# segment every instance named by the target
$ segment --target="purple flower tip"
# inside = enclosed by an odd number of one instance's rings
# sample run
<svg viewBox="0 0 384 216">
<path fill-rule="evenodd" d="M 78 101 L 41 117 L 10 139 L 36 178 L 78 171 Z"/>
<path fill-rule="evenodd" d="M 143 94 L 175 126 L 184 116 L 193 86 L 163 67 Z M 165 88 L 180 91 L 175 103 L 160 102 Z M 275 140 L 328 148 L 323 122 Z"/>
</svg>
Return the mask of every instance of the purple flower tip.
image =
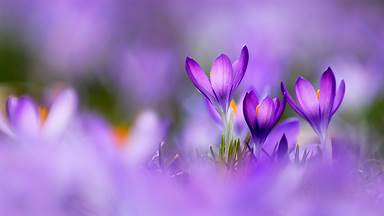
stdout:
<svg viewBox="0 0 384 216">
<path fill-rule="evenodd" d="M 196 61 L 189 57 L 186 58 L 186 71 L 189 78 L 198 90 L 219 110 L 226 112 L 232 97 L 232 94 L 238 86 L 244 76 L 247 66 L 249 57 L 248 50 L 245 45 L 242 49 L 239 59 L 238 59 L 232 63 L 227 55 L 221 54 L 217 57 L 213 63 L 208 77 L 207 75 L 201 67 Z"/>
<path fill-rule="evenodd" d="M 288 150 L 288 142 L 287 138 L 285 134 L 284 133 L 279 143 L 276 151 L 276 155 L 279 160 L 281 159 L 287 154 Z"/>
<path fill-rule="evenodd" d="M 307 120 L 318 135 L 323 135 L 327 130 L 330 120 L 341 104 L 345 93 L 345 84 L 344 80 L 341 81 L 337 91 L 336 90 L 336 79 L 332 70 L 329 66 L 321 76 L 319 89 L 315 90 L 312 84 L 303 77 L 298 77 L 295 83 L 296 101 L 290 95 L 284 83 L 281 83 L 281 92 L 286 95 L 288 102 L 295 112 Z"/>
</svg>

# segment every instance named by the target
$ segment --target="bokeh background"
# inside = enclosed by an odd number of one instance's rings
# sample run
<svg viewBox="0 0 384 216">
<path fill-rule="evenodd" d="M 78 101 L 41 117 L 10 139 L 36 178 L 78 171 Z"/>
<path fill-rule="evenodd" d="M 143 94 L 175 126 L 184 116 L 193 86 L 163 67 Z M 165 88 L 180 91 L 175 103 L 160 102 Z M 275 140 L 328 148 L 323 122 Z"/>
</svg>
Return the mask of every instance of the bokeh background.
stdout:
<svg viewBox="0 0 384 216">
<path fill-rule="evenodd" d="M 143 109 L 152 109 L 171 123 L 171 133 L 178 134 L 174 141 L 181 140 L 189 145 L 203 145 L 212 142 L 212 129 L 217 127 L 207 113 L 203 100 L 186 77 L 184 66 L 185 56 L 192 56 L 208 70 L 212 61 L 221 52 L 226 53 L 233 59 L 238 57 L 242 45 L 246 44 L 250 51 L 250 63 L 246 74 L 238 92 L 238 98 L 248 87 L 253 87 L 261 94 L 279 94 L 279 85 L 282 80 L 292 86 L 298 74 L 316 82 L 320 75 L 328 66 L 332 67 L 338 80 L 345 79 L 347 84 L 346 97 L 332 130 L 335 135 L 340 135 L 354 143 L 364 143 L 366 151 L 375 156 L 383 155 L 384 113 L 384 96 L 383 91 L 384 71 L 384 2 L 379 0 L 271 0 L 240 0 L 197 0 L 191 1 L 169 0 L 8 0 L 0 0 L 0 94 L 3 102 L 9 93 L 23 94 L 27 92 L 40 99 L 46 90 L 63 86 L 73 86 L 80 95 L 82 109 L 100 113 L 113 124 L 131 123 Z M 293 115 L 292 111 L 288 109 L 286 116 Z"/>
</svg>

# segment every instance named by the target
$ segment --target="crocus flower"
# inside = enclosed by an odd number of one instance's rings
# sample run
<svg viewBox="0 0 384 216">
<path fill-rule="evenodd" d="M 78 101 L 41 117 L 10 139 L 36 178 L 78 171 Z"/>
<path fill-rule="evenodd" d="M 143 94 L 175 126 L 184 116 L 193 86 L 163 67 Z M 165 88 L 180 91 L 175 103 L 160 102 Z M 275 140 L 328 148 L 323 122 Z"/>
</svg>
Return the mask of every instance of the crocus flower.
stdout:
<svg viewBox="0 0 384 216">
<path fill-rule="evenodd" d="M 239 59 L 231 63 L 231 61 L 227 55 L 223 54 L 216 58 L 211 68 L 211 71 L 208 77 L 203 70 L 199 64 L 193 59 L 189 57 L 186 58 L 186 65 L 185 65 L 188 77 L 192 81 L 195 86 L 216 108 L 221 114 L 226 113 L 230 104 L 231 98 L 234 91 L 239 85 L 245 73 L 248 64 L 248 60 L 249 56 L 247 47 L 245 45 L 242 49 Z"/>
<path fill-rule="evenodd" d="M 117 154 L 121 156 L 122 160 L 129 166 L 143 165 L 153 156 L 158 149 L 159 146 L 166 136 L 168 124 L 165 120 L 160 118 L 156 112 L 152 110 L 143 110 L 136 118 L 132 125 L 125 124 L 121 124 L 114 126 L 110 124 L 99 116 L 94 114 L 86 116 L 84 119 L 84 129 L 90 134 L 91 142 L 97 144 L 103 152 L 111 151 L 111 156 L 116 157 Z"/>
<path fill-rule="evenodd" d="M 251 132 L 253 140 L 257 146 L 263 145 L 268 135 L 276 124 L 282 115 L 285 108 L 286 98 L 284 94 L 281 101 L 277 98 L 272 98 L 268 96 L 261 101 L 260 102 L 255 92 L 252 90 L 247 92 L 243 103 L 243 109 L 244 117 L 249 128 Z"/>
<path fill-rule="evenodd" d="M 345 92 L 345 84 L 344 80 L 341 81 L 337 91 L 336 90 L 336 81 L 335 76 L 330 67 L 321 75 L 320 85 L 320 89 L 315 90 L 311 83 L 302 77 L 300 77 L 296 80 L 295 87 L 296 97 L 298 102 L 295 102 L 289 93 L 285 85 L 282 82 L 282 92 L 287 95 L 287 100 L 290 105 L 294 111 L 307 120 L 317 134 L 321 136 L 325 134 L 328 127 L 330 121 L 333 116 L 340 106 L 343 100 Z"/>
<path fill-rule="evenodd" d="M 76 95 L 72 89 L 67 89 L 60 92 L 49 108 L 42 106 L 37 106 L 33 100 L 33 99 L 28 96 L 14 97 L 16 96 L 10 96 L 7 101 L 6 114 L 7 120 L 3 118 L 2 126 L 1 128 L 3 133 L 9 136 L 24 139 L 37 139 L 35 138 L 49 139 L 57 137 L 66 129 L 74 113 L 77 106 L 77 99 Z"/>
<path fill-rule="evenodd" d="M 301 77 L 296 80 L 295 87 L 296 97 L 298 102 L 295 102 L 289 94 L 284 84 L 281 85 L 283 93 L 287 95 L 288 102 L 293 109 L 297 113 L 305 119 L 306 119 L 320 138 L 322 147 L 324 148 L 326 158 L 331 159 L 332 157 L 332 146 L 329 139 L 327 141 L 327 132 L 328 126 L 332 117 L 336 112 L 340 106 L 343 100 L 345 92 L 345 84 L 344 80 L 341 81 L 337 91 L 336 90 L 336 81 L 335 76 L 331 68 L 327 68 L 327 70 L 322 74 L 320 82 L 320 88 L 316 91 L 310 82 Z"/>
</svg>

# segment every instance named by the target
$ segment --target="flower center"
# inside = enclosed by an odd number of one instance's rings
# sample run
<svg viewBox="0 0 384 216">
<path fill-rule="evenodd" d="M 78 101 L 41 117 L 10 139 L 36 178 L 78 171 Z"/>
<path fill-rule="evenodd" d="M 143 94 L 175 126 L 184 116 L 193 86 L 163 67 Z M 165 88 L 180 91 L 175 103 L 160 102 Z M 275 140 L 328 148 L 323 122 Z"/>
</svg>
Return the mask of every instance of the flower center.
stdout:
<svg viewBox="0 0 384 216">
<path fill-rule="evenodd" d="M 260 105 L 262 104 L 258 104 L 256 107 L 256 115 L 258 115 L 260 109 Z"/>
<path fill-rule="evenodd" d="M 320 90 L 319 88 L 316 92 L 316 96 L 319 101 L 320 99 Z"/>
<path fill-rule="evenodd" d="M 40 124 L 43 125 L 46 121 L 48 117 L 49 111 L 49 109 L 45 106 L 39 106 L 38 111 Z"/>
<path fill-rule="evenodd" d="M 124 125 L 120 125 L 113 128 L 112 131 L 113 138 L 115 142 L 119 147 L 123 147 L 129 137 L 130 131 L 128 127 Z"/>
<path fill-rule="evenodd" d="M 235 112 L 233 113 L 237 113 L 237 107 L 236 102 L 232 99 L 230 103 L 230 108 Z"/>
</svg>

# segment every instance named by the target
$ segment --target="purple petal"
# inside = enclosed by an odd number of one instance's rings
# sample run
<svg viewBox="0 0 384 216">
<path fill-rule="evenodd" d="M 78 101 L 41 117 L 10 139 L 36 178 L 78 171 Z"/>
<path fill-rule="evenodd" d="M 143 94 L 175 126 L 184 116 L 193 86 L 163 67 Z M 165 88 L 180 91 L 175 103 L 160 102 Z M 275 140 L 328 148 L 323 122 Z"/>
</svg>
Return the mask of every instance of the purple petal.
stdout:
<svg viewBox="0 0 384 216">
<path fill-rule="evenodd" d="M 215 60 L 212 66 L 210 74 L 210 79 L 212 87 L 213 90 L 224 110 L 224 108 L 226 108 L 229 103 L 230 91 L 231 93 L 232 86 L 232 82 L 233 74 L 232 65 L 230 60 L 226 55 L 222 54 Z"/>
<path fill-rule="evenodd" d="M 2 115 L 0 115 L 0 133 L 2 133 L 8 136 L 12 136 L 14 135 L 11 129 L 8 124 L 7 119 Z"/>
<path fill-rule="evenodd" d="M 215 122 L 221 125 L 223 124 L 221 123 L 223 123 L 220 115 L 216 109 L 213 105 L 209 100 L 205 100 L 205 103 L 208 109 L 209 113 Z"/>
<path fill-rule="evenodd" d="M 317 119 L 319 116 L 319 102 L 317 98 L 316 93 L 311 83 L 303 78 L 299 77 L 296 82 L 295 86 L 296 96 L 301 107 L 303 112 L 309 118 L 313 120 Z"/>
<path fill-rule="evenodd" d="M 243 109 L 243 103 L 245 95 L 246 94 L 243 94 L 240 99 L 238 104 L 237 105 L 237 113 L 235 113 L 235 118 L 234 123 L 235 127 L 235 131 L 240 133 L 247 127 L 244 120 Z"/>
<path fill-rule="evenodd" d="M 14 96 L 9 96 L 6 103 L 6 110 L 7 118 L 4 118 L 4 116 L 0 116 L 0 129 L 5 135 L 12 136 L 14 135 L 11 128 L 10 127 L 9 123 L 10 119 L 14 119 L 14 114 L 16 111 L 17 104 L 18 102 L 18 98 Z"/>
<path fill-rule="evenodd" d="M 14 96 L 9 96 L 7 100 L 6 110 L 8 118 L 11 119 L 15 116 L 14 115 L 17 105 L 18 101 L 18 98 Z"/>
<path fill-rule="evenodd" d="M 276 155 L 278 159 L 281 159 L 287 154 L 288 150 L 288 142 L 285 134 L 284 133 L 280 141 L 279 142 L 278 147 L 276 151 Z"/>
<path fill-rule="evenodd" d="M 38 117 L 37 108 L 34 103 L 32 99 L 26 96 L 24 96 L 19 98 L 13 114 L 10 117 L 10 122 L 16 133 L 21 136 L 25 138 L 34 137 L 38 136 L 39 131 L 40 127 L 40 123 Z"/>
<path fill-rule="evenodd" d="M 277 123 L 278 119 L 279 120 L 285 109 L 286 103 L 286 97 L 287 97 L 284 93 L 282 99 L 281 104 L 277 98 L 276 106 L 274 107 L 276 107 L 276 111 L 274 119 L 273 125 Z"/>
<path fill-rule="evenodd" d="M 338 88 L 337 93 L 335 97 L 335 101 L 334 102 L 332 112 L 332 116 L 337 111 L 341 104 L 343 100 L 345 93 L 345 82 L 346 81 L 342 80 Z"/>
<path fill-rule="evenodd" d="M 322 74 L 322 76 L 320 82 L 320 99 L 319 97 L 321 115 L 324 120 L 330 118 L 331 112 L 332 110 L 335 97 L 336 87 L 336 82 L 334 74 L 330 67 Z"/>
<path fill-rule="evenodd" d="M 214 96 L 214 94 L 212 90 L 211 84 L 207 76 L 202 69 L 198 63 L 193 59 L 187 56 L 185 65 L 187 74 L 189 78 L 195 86 L 206 98 L 212 102 L 214 102 L 212 100 Z"/>
<path fill-rule="evenodd" d="M 252 133 L 255 129 L 257 123 L 256 112 L 256 108 L 258 104 L 258 99 L 254 91 L 253 90 L 251 91 L 246 93 L 246 94 L 243 101 L 243 110 L 244 118 L 246 122 Z"/>
<path fill-rule="evenodd" d="M 283 135 L 284 134 L 286 135 L 288 142 L 288 149 L 289 151 L 294 148 L 296 143 L 297 137 L 299 133 L 300 125 L 299 120 L 295 118 L 290 118 L 286 120 L 285 120 L 279 124 L 274 128 L 272 130 L 269 134 L 263 146 L 264 150 L 270 154 L 272 154 L 276 144 L 278 143 Z"/>
<path fill-rule="evenodd" d="M 68 125 L 77 107 L 77 97 L 75 93 L 71 88 L 64 90 L 57 96 L 50 109 L 47 119 L 44 124 L 42 129 L 45 136 L 49 138 L 55 137 L 62 133 Z"/>
<path fill-rule="evenodd" d="M 275 110 L 275 108 L 273 100 L 269 97 L 266 97 L 261 103 L 259 108 L 258 109 L 256 114 L 257 116 L 257 120 L 259 128 L 268 128 L 272 125 L 269 124 L 273 121 Z"/>
<path fill-rule="evenodd" d="M 166 132 L 167 132 L 167 125 L 154 111 L 150 110 L 146 110 L 139 115 L 136 120 L 131 132 L 129 142 L 124 151 L 124 158 L 129 165 L 136 165 L 145 163 L 154 153 L 158 149 L 159 145 L 163 140 Z M 148 134 L 152 134 L 149 137 Z"/>
<path fill-rule="evenodd" d="M 305 118 L 306 118 L 305 115 L 302 111 L 300 107 L 296 105 L 296 103 L 291 96 L 288 91 L 284 83 L 282 81 L 281 84 L 281 88 L 282 94 L 286 96 L 286 99 L 289 104 L 294 111 L 298 114 Z"/>
<path fill-rule="evenodd" d="M 244 46 L 241 51 L 240 57 L 232 64 L 233 68 L 233 86 L 232 88 L 234 89 L 238 87 L 240 83 L 243 78 L 247 68 L 249 58 L 249 54 L 248 50 L 246 46 Z"/>
</svg>

